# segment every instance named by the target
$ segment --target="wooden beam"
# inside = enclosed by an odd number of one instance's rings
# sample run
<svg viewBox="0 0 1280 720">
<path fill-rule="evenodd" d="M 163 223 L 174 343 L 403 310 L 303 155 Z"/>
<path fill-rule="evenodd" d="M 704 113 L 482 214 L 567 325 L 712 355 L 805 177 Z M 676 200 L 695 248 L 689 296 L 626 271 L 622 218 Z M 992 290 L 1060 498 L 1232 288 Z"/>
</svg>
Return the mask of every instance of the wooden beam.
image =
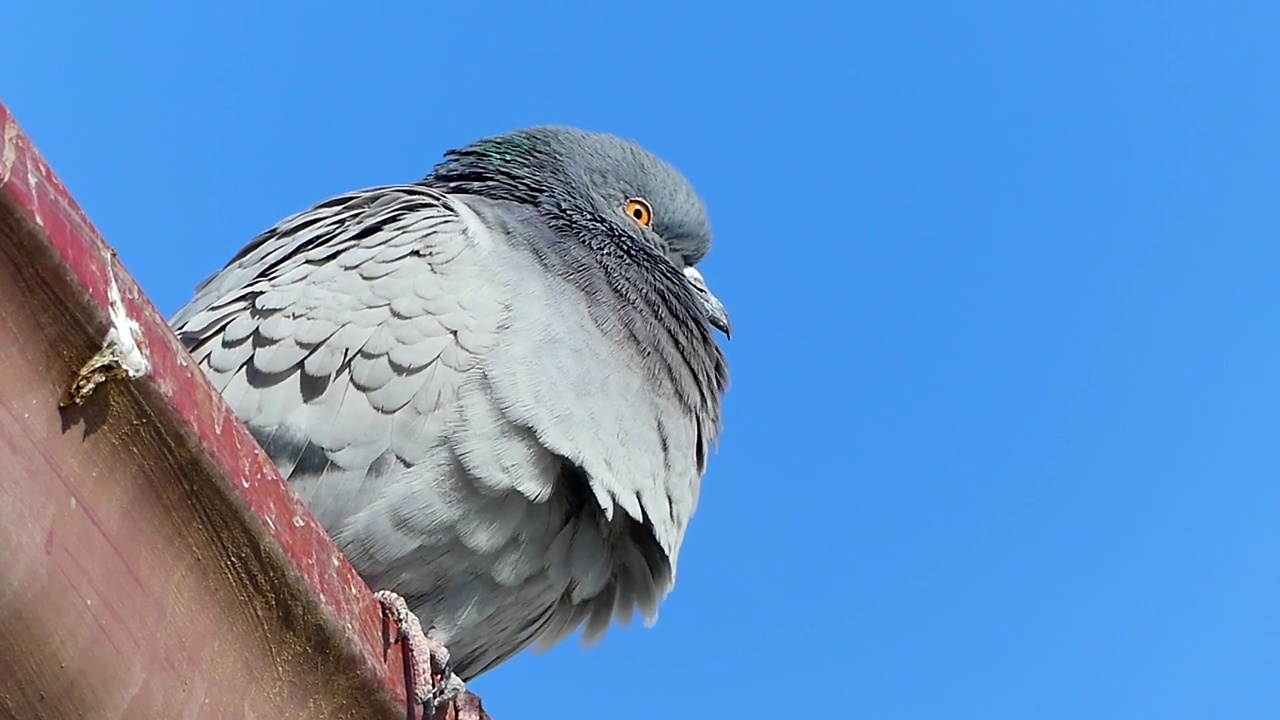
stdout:
<svg viewBox="0 0 1280 720">
<path fill-rule="evenodd" d="M 0 104 L 0 669 L 0 715 L 19 718 L 405 718 L 403 665 L 398 645 L 386 649 L 379 607 L 362 581 L 198 370 L 162 319 L 32 146 L 5 107 Z M 81 403 L 60 407 L 85 363 L 101 350 L 112 328 L 136 339 L 131 360 L 149 365 L 139 378 L 107 363 L 101 385 L 82 391 Z"/>
</svg>

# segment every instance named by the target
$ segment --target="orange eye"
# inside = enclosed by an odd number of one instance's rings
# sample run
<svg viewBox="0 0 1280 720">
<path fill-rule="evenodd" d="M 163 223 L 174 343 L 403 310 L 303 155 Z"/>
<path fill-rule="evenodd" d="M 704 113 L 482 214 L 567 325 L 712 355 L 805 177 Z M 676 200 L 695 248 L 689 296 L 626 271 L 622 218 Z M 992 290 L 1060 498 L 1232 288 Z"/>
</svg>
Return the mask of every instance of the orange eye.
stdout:
<svg viewBox="0 0 1280 720">
<path fill-rule="evenodd" d="M 652 212 L 650 207 L 647 202 L 639 198 L 634 198 L 627 201 L 625 208 L 626 214 L 633 220 L 642 226 L 646 227 L 650 226 L 652 219 Z"/>
</svg>

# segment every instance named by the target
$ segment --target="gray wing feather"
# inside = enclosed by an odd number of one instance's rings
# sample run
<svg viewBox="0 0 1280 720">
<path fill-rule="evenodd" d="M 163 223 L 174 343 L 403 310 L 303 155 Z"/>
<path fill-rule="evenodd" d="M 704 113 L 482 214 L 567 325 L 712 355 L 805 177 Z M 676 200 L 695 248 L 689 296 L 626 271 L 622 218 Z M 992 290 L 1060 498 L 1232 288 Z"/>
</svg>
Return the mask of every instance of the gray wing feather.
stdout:
<svg viewBox="0 0 1280 720">
<path fill-rule="evenodd" d="M 200 285 L 194 299 L 171 320 L 193 355 L 241 418 L 260 436 L 314 445 L 327 461 L 320 467 L 281 467 L 290 480 L 307 484 L 313 508 L 333 521 L 350 515 L 374 462 L 412 464 L 421 461 L 433 439 L 430 426 L 441 427 L 443 411 L 496 338 L 506 310 L 493 285 L 483 282 L 482 246 L 475 240 L 480 228 L 473 215 L 440 194 L 415 186 L 394 186 L 345 195 L 288 218 L 250 244 L 225 269 Z M 344 472 L 354 477 L 319 481 Z M 452 262 L 466 253 L 471 263 Z"/>
</svg>

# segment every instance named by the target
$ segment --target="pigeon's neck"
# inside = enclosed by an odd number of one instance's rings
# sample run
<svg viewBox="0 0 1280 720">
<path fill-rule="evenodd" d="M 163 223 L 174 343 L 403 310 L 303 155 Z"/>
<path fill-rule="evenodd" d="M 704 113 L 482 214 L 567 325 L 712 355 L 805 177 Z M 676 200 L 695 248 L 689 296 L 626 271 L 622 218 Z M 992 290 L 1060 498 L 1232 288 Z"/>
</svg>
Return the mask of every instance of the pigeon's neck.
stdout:
<svg viewBox="0 0 1280 720">
<path fill-rule="evenodd" d="M 565 282 L 584 295 L 594 321 L 606 335 L 615 336 L 622 327 L 642 349 L 651 377 L 664 377 L 676 382 L 674 389 L 692 409 L 718 427 L 720 398 L 727 381 L 725 360 L 707 322 L 706 311 L 683 275 L 670 261 L 653 249 L 604 237 L 580 237 L 580 233 L 558 231 L 539 214 L 536 208 L 521 204 L 466 196 L 460 198 L 500 237 L 507 237 L 522 247 L 548 274 Z"/>
<path fill-rule="evenodd" d="M 541 194 L 537 188 L 520 175 L 504 175 L 472 168 L 465 165 L 450 165 L 446 164 L 438 168 L 420 182 L 419 184 L 450 194 L 475 196 L 495 201 L 510 202 L 528 206 L 537 206 Z"/>
</svg>

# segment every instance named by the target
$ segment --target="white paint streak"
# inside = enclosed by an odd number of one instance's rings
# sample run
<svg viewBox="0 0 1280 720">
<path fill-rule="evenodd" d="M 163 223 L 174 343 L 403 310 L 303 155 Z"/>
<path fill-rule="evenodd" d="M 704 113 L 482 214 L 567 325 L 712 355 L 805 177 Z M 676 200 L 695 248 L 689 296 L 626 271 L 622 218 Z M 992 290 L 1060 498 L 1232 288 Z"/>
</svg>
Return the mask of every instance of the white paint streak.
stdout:
<svg viewBox="0 0 1280 720">
<path fill-rule="evenodd" d="M 37 164 L 29 162 L 26 165 L 26 172 L 28 188 L 30 195 L 34 203 L 34 211 L 32 216 L 38 225 L 42 228 L 44 227 L 43 214 L 39 201 L 38 184 L 38 176 Z"/>
<path fill-rule="evenodd" d="M 128 316 L 114 272 L 111 260 L 108 256 L 106 264 L 109 283 L 108 288 L 109 314 L 111 325 L 104 343 L 104 351 L 111 352 L 121 367 L 130 379 L 136 379 L 144 376 L 150 371 L 150 363 L 140 343 L 141 331 L 140 325 Z"/>
<path fill-rule="evenodd" d="M 7 117 L 3 132 L 3 147 L 0 151 L 0 185 L 5 184 L 11 176 L 12 168 L 16 161 L 17 155 L 17 139 L 19 132 L 18 126 L 12 117 Z"/>
</svg>

